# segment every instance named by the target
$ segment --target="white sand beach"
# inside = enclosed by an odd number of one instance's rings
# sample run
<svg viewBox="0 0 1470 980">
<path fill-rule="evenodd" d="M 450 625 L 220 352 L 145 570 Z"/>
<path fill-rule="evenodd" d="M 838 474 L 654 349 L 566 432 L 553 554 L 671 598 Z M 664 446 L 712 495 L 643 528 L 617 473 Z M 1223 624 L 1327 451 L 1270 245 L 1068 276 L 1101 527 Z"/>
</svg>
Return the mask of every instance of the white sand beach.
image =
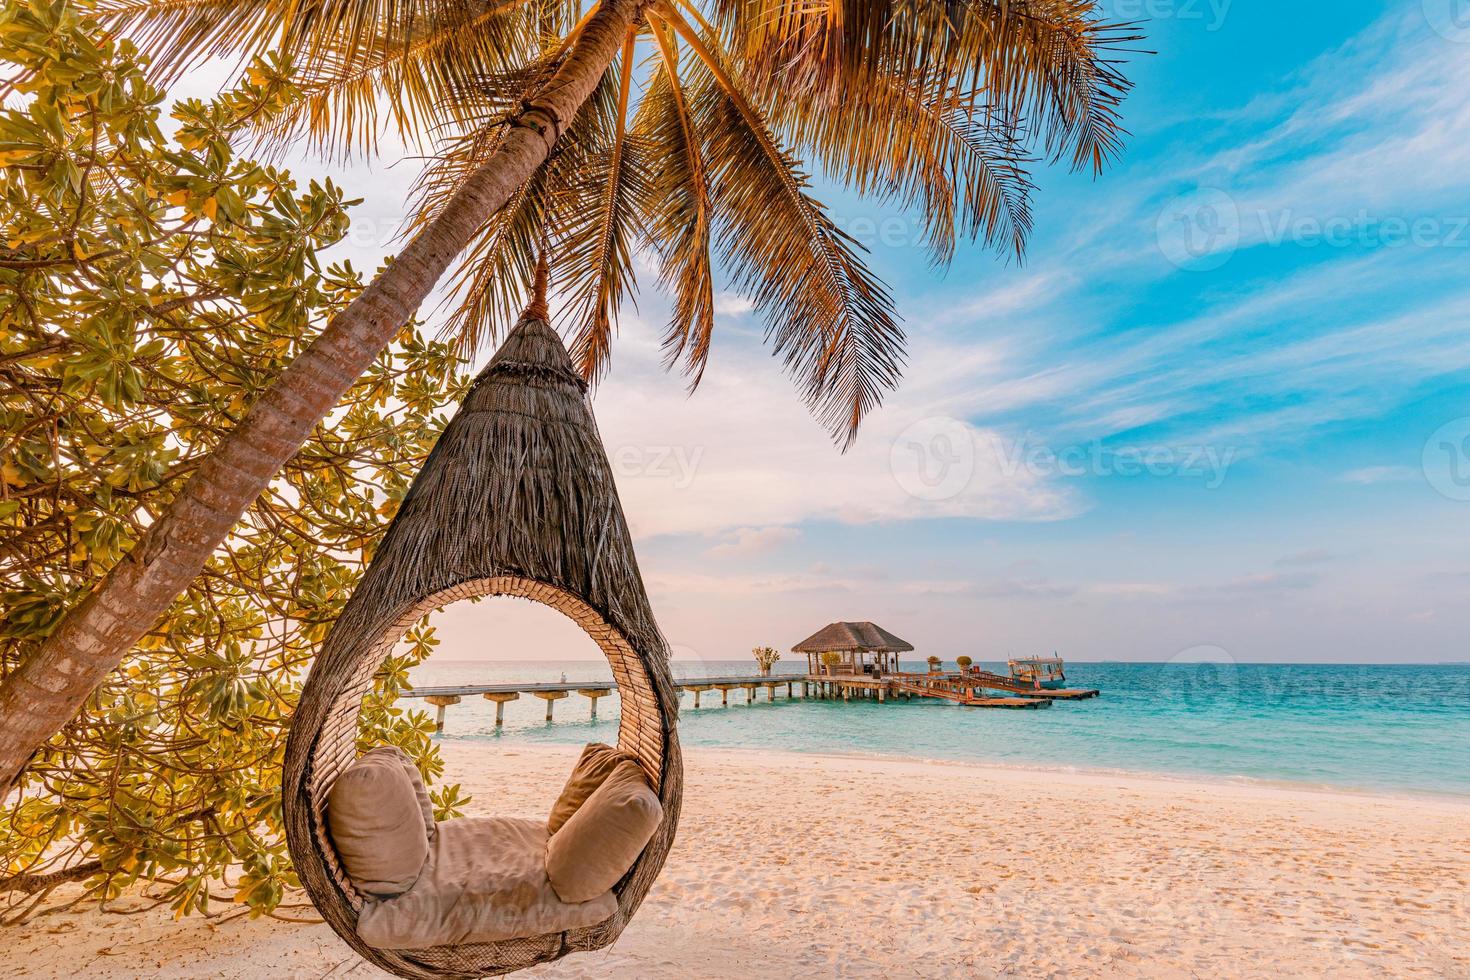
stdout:
<svg viewBox="0 0 1470 980">
<path fill-rule="evenodd" d="M 1470 976 L 1470 804 L 1247 785 L 989 768 L 979 766 L 695 749 L 686 753 L 687 790 L 678 841 L 651 897 L 615 947 L 528 971 L 536 977 L 1073 977 Z M 165 907 L 124 915 L 82 909 L 43 916 L 0 934 L 7 976 L 31 978 L 364 978 L 384 975 L 362 963 L 323 925 L 248 918 L 222 902 L 213 917 L 174 921 Z M 451 777 L 477 796 L 471 811 L 545 815 L 578 750 L 450 742 L 443 747 Z M 141 897 L 127 896 L 112 905 L 119 912 L 143 908 Z M 310 917 L 310 909 L 288 908 L 282 916 Z"/>
</svg>

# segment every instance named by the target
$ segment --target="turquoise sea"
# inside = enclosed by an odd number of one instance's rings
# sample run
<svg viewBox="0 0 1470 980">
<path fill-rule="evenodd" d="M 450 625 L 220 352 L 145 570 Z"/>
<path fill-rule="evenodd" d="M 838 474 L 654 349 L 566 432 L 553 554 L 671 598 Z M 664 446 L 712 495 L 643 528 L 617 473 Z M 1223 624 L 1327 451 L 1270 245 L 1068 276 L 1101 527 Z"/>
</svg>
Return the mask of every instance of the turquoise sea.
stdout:
<svg viewBox="0 0 1470 980">
<path fill-rule="evenodd" d="M 764 700 L 747 707 L 743 690 L 731 692 L 729 708 L 720 708 L 718 692 L 707 692 L 696 712 L 692 693 L 683 695 L 680 731 L 684 745 L 822 753 L 876 754 L 1009 765 L 1286 782 L 1359 790 L 1470 797 L 1470 665 L 1283 665 L 1196 663 L 1068 662 L 1068 686 L 1100 688 L 1102 697 L 1036 711 L 985 710 L 928 700 L 892 703 Z M 596 722 L 589 719 L 588 700 L 575 694 L 555 704 L 555 722 L 544 722 L 544 702 L 526 695 L 506 707 L 506 726 L 496 732 L 493 704 L 474 697 L 448 709 L 445 738 L 577 744 L 616 737 L 617 697 L 601 699 Z M 420 686 L 525 681 L 596 681 L 611 678 L 605 661 L 499 662 L 431 661 L 415 669 L 412 680 Z M 751 661 L 674 661 L 676 677 L 754 675 Z M 777 663 L 776 673 L 797 670 L 796 664 Z"/>
</svg>

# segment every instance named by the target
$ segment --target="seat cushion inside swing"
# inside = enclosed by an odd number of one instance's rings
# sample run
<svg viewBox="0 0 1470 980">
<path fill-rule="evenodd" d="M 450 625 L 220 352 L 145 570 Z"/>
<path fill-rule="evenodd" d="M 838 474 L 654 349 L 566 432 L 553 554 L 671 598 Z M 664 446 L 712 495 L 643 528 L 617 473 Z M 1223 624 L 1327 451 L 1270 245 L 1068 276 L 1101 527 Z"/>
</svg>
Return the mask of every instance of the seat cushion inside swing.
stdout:
<svg viewBox="0 0 1470 980">
<path fill-rule="evenodd" d="M 637 762 L 636 756 L 600 742 L 586 745 L 564 788 L 553 806 L 547 822 L 548 833 L 554 836 L 602 784 L 620 763 L 628 761 Z"/>
<path fill-rule="evenodd" d="M 590 796 L 548 841 L 545 857 L 546 870 L 556 894 L 568 902 L 585 901 L 614 886 L 632 866 L 664 818 L 663 808 L 635 761 L 619 762 Z"/>
<path fill-rule="evenodd" d="M 432 807 L 414 762 L 397 747 L 383 746 L 366 753 L 335 781 L 328 798 L 328 824 L 339 856 L 354 885 L 363 893 L 377 897 L 390 897 L 408 891 L 418 879 L 429 854 L 436 827 Z"/>
<path fill-rule="evenodd" d="M 553 889 L 546 870 L 547 828 L 543 820 L 502 817 L 465 817 L 439 823 L 425 866 L 411 889 L 392 898 L 371 898 L 362 905 L 357 924 L 358 935 L 370 945 L 384 949 L 422 949 L 436 946 L 495 941 L 555 933 L 594 925 L 609 919 L 617 910 L 617 899 L 610 889 L 579 903 L 564 902 Z"/>
</svg>

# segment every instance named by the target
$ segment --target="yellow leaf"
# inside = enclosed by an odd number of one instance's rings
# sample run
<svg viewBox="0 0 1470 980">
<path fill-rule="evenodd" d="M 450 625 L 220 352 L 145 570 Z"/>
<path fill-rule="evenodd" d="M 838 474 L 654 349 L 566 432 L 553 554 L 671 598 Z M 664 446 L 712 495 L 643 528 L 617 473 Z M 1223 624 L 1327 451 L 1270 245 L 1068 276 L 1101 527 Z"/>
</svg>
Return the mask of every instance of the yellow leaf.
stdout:
<svg viewBox="0 0 1470 980">
<path fill-rule="evenodd" d="M 177 206 L 183 206 L 187 203 L 188 195 L 188 190 L 182 189 L 168 195 L 165 199 L 169 204 Z"/>
<path fill-rule="evenodd" d="M 2 478 L 5 484 L 18 487 L 24 485 L 24 479 L 18 467 L 12 462 L 7 460 L 2 464 L 0 464 L 0 478 Z"/>
<path fill-rule="evenodd" d="M 218 207 L 217 199 L 214 197 L 210 197 L 203 202 L 201 209 L 201 213 L 211 221 L 215 220 Z"/>
</svg>

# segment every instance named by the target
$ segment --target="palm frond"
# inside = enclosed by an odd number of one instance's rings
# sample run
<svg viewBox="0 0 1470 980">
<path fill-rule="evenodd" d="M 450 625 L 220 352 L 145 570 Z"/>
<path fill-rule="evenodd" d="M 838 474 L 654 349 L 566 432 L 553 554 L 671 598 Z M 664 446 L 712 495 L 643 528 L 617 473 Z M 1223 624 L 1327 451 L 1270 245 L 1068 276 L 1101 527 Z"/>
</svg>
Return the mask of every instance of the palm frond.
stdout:
<svg viewBox="0 0 1470 980">
<path fill-rule="evenodd" d="M 326 40 L 299 69 L 297 83 L 303 94 L 282 118 L 279 129 L 283 135 L 306 131 L 317 145 L 331 150 L 372 149 L 385 124 L 420 146 L 435 132 L 466 122 L 459 111 L 465 104 L 463 96 L 482 80 L 535 60 L 540 53 L 542 28 L 549 19 L 532 0 L 495 0 L 489 3 L 433 3 L 394 36 L 387 35 L 361 42 L 354 38 L 341 46 Z M 565 26 L 552 20 L 552 30 Z"/>
<path fill-rule="evenodd" d="M 291 0 L 97 0 L 96 13 L 111 27 L 128 36 L 139 48 L 152 57 L 152 69 L 166 79 L 174 79 L 196 63 L 211 57 L 234 55 L 242 61 L 266 50 L 280 36 L 283 23 L 296 3 Z"/>
<path fill-rule="evenodd" d="M 242 60 L 270 48 L 291 62 L 302 97 L 274 122 L 267 136 L 275 142 L 305 131 L 320 147 L 340 150 L 371 149 L 386 123 L 409 141 L 422 143 L 438 125 L 457 121 L 458 96 L 477 80 L 538 59 L 546 32 L 563 33 L 575 15 L 575 0 L 99 0 L 99 10 L 111 25 L 129 34 L 152 59 L 156 70 L 170 78 L 206 57 L 232 55 Z"/>
<path fill-rule="evenodd" d="M 884 73 L 923 87 L 940 81 L 954 89 L 972 91 L 1003 120 L 1024 120 L 1051 158 L 1071 157 L 1072 166 L 1100 169 L 1119 152 L 1123 135 L 1118 106 L 1131 85 L 1119 68 L 1118 57 L 1140 38 L 1135 25 L 1102 18 L 1096 0 L 715 0 L 716 20 L 728 49 L 738 53 L 746 82 L 765 105 L 774 94 L 806 104 L 813 111 L 840 111 L 844 99 Z"/>
<path fill-rule="evenodd" d="M 677 39 L 667 24 L 652 16 L 653 34 L 659 53 L 659 63 L 650 82 L 633 129 L 647 140 L 649 156 L 655 167 L 653 191 L 656 203 L 649 219 L 648 233 L 651 245 L 659 253 L 661 285 L 674 297 L 672 316 L 664 340 L 665 362 L 669 368 L 682 361 L 692 390 L 698 385 L 708 360 L 713 327 L 713 277 L 710 254 L 710 208 L 708 180 L 692 115 L 679 75 Z"/>
<path fill-rule="evenodd" d="M 573 119 L 546 164 L 480 229 L 469 248 L 458 259 L 452 271 L 446 302 L 454 306 L 441 332 L 465 356 L 500 339 L 519 317 L 537 255 L 574 219 L 565 209 L 572 207 L 590 157 L 606 143 L 617 100 L 619 75 L 612 71 L 605 73 L 584 109 Z M 458 188 L 489 157 L 503 135 L 505 110 L 526 98 L 546 77 L 543 63 L 479 82 L 475 129 L 446 145 L 421 176 L 414 193 L 415 224 L 434 220 Z M 556 254 L 549 256 L 552 266 L 563 264 Z"/>
<path fill-rule="evenodd" d="M 916 210 L 924 225 L 925 240 L 936 265 L 950 262 L 958 233 L 973 241 L 983 235 L 986 242 L 1021 259 L 1031 227 L 1030 195 L 1034 188 L 1026 166 L 1034 159 L 1026 152 L 1024 128 L 1016 121 L 1001 122 L 992 109 L 975 107 L 975 95 L 947 87 L 940 80 L 924 84 L 889 74 L 875 74 L 861 87 L 848 93 L 841 111 L 813 112 L 793 99 L 777 98 L 767 109 L 776 128 L 822 163 L 828 176 L 881 201 Z"/>
<path fill-rule="evenodd" d="M 643 237 L 653 193 L 641 135 L 631 132 L 627 124 L 633 77 L 636 34 L 630 30 L 617 63 L 618 93 L 610 139 L 586 160 L 561 212 L 570 218 L 556 239 L 552 275 L 554 286 L 566 295 L 571 312 L 565 316 L 576 328 L 569 348 L 575 363 L 589 381 L 597 381 L 606 370 L 620 302 L 636 285 L 631 256 L 634 245 Z"/>
<path fill-rule="evenodd" d="M 814 413 L 844 447 L 850 445 L 863 418 L 896 386 L 903 358 L 904 337 L 887 290 L 861 260 L 861 246 L 836 227 L 819 202 L 807 193 L 809 180 L 744 96 L 710 44 L 666 5 L 659 6 L 658 16 L 672 24 L 701 62 L 689 86 L 709 168 L 717 248 L 730 264 L 736 288 L 749 297 L 767 325 L 767 339 L 799 384 Z"/>
</svg>

